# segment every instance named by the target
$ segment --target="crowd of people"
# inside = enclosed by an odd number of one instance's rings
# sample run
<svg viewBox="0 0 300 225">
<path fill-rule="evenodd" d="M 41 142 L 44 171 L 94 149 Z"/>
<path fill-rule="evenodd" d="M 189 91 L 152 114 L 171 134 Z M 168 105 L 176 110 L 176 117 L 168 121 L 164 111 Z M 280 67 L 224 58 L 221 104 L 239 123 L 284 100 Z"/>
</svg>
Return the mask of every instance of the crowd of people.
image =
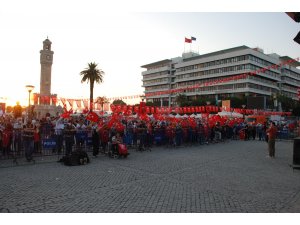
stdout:
<svg viewBox="0 0 300 225">
<path fill-rule="evenodd" d="M 100 153 L 106 154 L 111 151 L 116 155 L 118 152 L 118 144 L 122 143 L 129 147 L 135 147 L 138 151 L 151 150 L 152 146 L 178 147 L 182 146 L 201 145 L 241 139 L 246 141 L 257 139 L 261 141 L 268 141 L 268 130 L 270 123 L 258 124 L 253 125 L 244 123 L 242 118 L 237 119 L 217 117 L 205 118 L 196 118 L 188 117 L 177 119 L 173 117 L 156 119 L 154 118 L 145 120 L 142 118 L 124 117 L 120 116 L 116 118 L 108 117 L 99 117 L 99 121 L 95 122 L 91 122 L 83 115 L 78 115 L 68 117 L 70 118 L 54 117 L 48 116 L 42 119 L 18 118 L 14 118 L 10 116 L 4 116 L 0 117 L 0 150 L 2 158 L 7 158 L 11 156 L 25 155 L 27 161 L 31 161 L 34 154 L 43 154 L 43 141 L 49 139 L 54 140 L 55 144 L 51 150 L 53 153 L 69 155 L 76 149 L 91 148 L 95 157 Z M 276 129 L 281 130 L 288 129 L 287 127 L 278 125 Z"/>
</svg>

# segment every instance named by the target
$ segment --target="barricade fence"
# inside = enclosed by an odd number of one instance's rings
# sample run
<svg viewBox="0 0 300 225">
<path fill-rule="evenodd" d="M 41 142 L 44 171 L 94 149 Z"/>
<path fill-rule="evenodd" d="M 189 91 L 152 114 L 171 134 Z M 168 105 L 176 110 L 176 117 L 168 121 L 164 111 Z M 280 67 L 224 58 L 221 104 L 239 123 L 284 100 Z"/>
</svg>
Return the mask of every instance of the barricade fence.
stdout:
<svg viewBox="0 0 300 225">
<path fill-rule="evenodd" d="M 150 148 L 154 146 L 161 146 L 172 147 L 189 145 L 206 144 L 213 143 L 224 140 L 233 140 L 242 139 L 245 138 L 239 135 L 240 129 L 229 128 L 225 131 L 201 127 L 195 128 L 174 128 L 170 129 L 166 128 L 155 128 L 152 130 L 145 129 L 141 132 L 134 132 L 127 128 L 122 134 L 123 138 L 123 143 L 132 148 L 140 149 Z M 31 140 L 33 154 L 32 154 L 33 158 L 51 156 L 57 156 L 58 159 L 66 154 L 66 143 L 64 134 L 58 135 L 54 134 L 54 130 L 50 132 L 40 133 L 40 139 L 37 143 Z M 0 150 L 1 159 L 12 159 L 17 165 L 19 160 L 21 160 L 26 157 L 25 143 L 22 129 L 16 129 L 9 135 L 5 136 L 6 134 L 2 135 L 2 139 L 0 142 Z M 73 138 L 72 151 L 75 151 L 79 149 L 88 152 L 93 152 L 93 143 L 92 130 L 85 130 L 76 133 Z M 300 128 L 297 128 L 292 131 L 285 129 L 278 129 L 277 140 L 291 140 L 299 136 L 300 132 Z M 96 146 L 101 153 L 106 153 L 109 144 L 103 145 L 100 138 Z M 259 135 L 256 131 L 255 138 L 257 139 Z"/>
<path fill-rule="evenodd" d="M 64 135 L 55 135 L 53 131 L 52 134 L 45 134 L 41 133 L 40 136 L 41 137 L 39 141 L 35 141 L 32 137 L 29 147 L 31 150 L 33 158 L 39 157 L 54 156 L 61 157 L 66 154 L 66 144 L 64 139 Z M 11 159 L 17 164 L 19 159 L 26 158 L 26 143 L 25 139 L 23 135 L 23 130 L 17 129 L 7 135 L 4 133 L 2 140 L 0 140 L 0 159 L 4 160 L 7 159 Z M 72 151 L 75 151 L 79 149 L 88 152 L 92 152 L 92 142 L 91 131 L 85 131 L 80 133 L 80 137 L 76 133 L 72 147 Z M 80 140 L 80 145 L 78 144 Z"/>
</svg>

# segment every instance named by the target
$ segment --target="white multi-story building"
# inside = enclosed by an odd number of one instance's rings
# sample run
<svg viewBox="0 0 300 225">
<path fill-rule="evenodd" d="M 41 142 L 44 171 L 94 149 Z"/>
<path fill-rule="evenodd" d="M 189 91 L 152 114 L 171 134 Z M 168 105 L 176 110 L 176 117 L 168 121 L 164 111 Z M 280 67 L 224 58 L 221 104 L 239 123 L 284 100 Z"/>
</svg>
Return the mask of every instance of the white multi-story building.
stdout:
<svg viewBox="0 0 300 225">
<path fill-rule="evenodd" d="M 298 99 L 297 90 L 300 86 L 300 70 L 295 67 L 300 67 L 300 63 L 296 61 L 290 62 L 291 58 L 287 56 L 280 56 L 276 54 L 264 54 L 263 50 L 258 48 L 252 48 L 245 46 L 241 46 L 201 55 L 191 52 L 187 53 L 183 53 L 181 57 L 164 60 L 141 66 L 147 70 L 142 72 L 143 80 L 143 86 L 145 89 L 146 100 L 152 102 L 159 102 L 165 106 L 175 105 L 175 99 L 178 92 L 172 92 L 172 90 L 183 90 L 184 94 L 190 99 L 194 99 L 198 96 L 204 95 L 206 97 L 215 98 L 216 100 L 234 96 L 238 97 L 247 96 L 264 96 L 271 97 L 282 94 L 296 100 Z M 224 82 L 217 82 L 240 74 L 247 74 L 265 68 L 265 70 L 255 75 L 249 75 L 245 76 L 241 79 L 231 80 Z M 188 88 L 188 87 L 199 85 L 199 88 Z M 204 83 L 210 83 L 211 85 L 200 86 Z"/>
</svg>

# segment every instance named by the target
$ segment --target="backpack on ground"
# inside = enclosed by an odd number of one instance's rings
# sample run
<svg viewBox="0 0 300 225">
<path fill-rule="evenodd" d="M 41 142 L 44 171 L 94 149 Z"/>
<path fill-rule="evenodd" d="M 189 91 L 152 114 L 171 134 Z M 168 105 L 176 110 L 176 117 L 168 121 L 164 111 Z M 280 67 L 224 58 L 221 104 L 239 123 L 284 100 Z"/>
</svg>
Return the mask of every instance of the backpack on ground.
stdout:
<svg viewBox="0 0 300 225">
<path fill-rule="evenodd" d="M 74 151 L 76 152 L 72 152 L 71 155 L 65 156 L 61 159 L 60 158 L 59 162 L 63 162 L 65 164 L 63 165 L 72 166 L 84 165 L 90 162 L 90 160 L 88 154 L 84 151 Z"/>
</svg>

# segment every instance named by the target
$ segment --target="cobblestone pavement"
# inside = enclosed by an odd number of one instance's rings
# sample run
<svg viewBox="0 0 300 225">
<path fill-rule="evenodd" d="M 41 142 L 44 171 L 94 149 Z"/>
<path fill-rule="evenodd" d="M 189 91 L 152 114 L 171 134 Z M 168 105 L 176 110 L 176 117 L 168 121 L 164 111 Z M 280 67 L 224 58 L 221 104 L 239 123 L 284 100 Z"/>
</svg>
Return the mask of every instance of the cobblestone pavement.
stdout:
<svg viewBox="0 0 300 225">
<path fill-rule="evenodd" d="M 68 167 L 56 162 L 55 158 L 45 163 L 28 164 L 24 163 L 19 166 L 0 168 L 0 212 L 105 212 L 247 212 L 300 212 L 300 170 L 294 170 L 288 165 L 292 162 L 293 142 L 276 142 L 276 159 L 267 158 L 267 143 L 258 141 L 231 141 L 225 143 L 172 149 L 168 148 L 153 148 L 151 152 L 136 152 L 132 150 L 127 159 L 113 159 L 103 156 L 92 158 L 90 164 L 83 166 Z"/>
</svg>

